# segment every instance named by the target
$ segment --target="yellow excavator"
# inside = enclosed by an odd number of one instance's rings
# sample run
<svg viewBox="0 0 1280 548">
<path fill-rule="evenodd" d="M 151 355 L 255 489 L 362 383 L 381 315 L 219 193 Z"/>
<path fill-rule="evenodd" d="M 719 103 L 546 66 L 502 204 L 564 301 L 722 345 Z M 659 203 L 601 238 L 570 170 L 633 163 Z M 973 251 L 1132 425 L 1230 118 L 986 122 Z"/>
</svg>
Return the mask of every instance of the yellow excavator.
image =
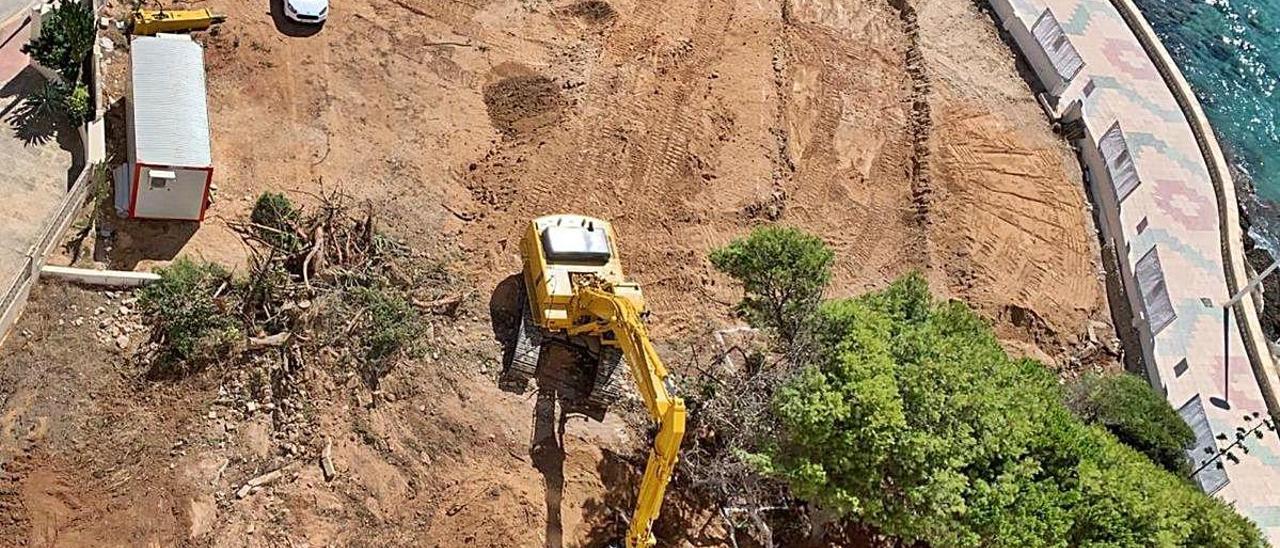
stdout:
<svg viewBox="0 0 1280 548">
<path fill-rule="evenodd" d="M 686 412 L 683 400 L 672 395 L 665 368 L 649 339 L 643 321 L 646 309 L 640 286 L 623 278 L 613 227 L 607 221 L 579 215 L 551 215 L 534 219 L 527 227 L 520 244 L 523 260 L 524 296 L 521 300 L 522 313 L 514 344 L 503 371 L 503 383 L 523 387 L 538 375 L 540 358 L 547 343 L 557 341 L 587 350 L 585 378 L 585 405 L 589 415 L 602 419 L 604 410 L 619 397 L 623 369 L 629 369 L 649 413 L 659 426 L 639 490 L 637 502 L 625 541 L 628 548 L 651 547 L 657 543 L 651 531 L 675 465 L 685 429 Z"/>
</svg>

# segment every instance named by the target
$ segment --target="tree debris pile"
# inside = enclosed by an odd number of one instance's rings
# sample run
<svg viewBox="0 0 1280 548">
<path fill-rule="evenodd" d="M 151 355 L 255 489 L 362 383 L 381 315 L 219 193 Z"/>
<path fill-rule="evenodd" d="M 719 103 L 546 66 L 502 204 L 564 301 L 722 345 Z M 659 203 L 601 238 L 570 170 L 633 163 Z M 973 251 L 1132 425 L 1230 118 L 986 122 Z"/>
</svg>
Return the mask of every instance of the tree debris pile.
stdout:
<svg viewBox="0 0 1280 548">
<path fill-rule="evenodd" d="M 282 194 L 261 194 L 248 221 L 232 225 L 252 251 L 245 275 L 237 276 L 218 265 L 181 258 L 161 271 L 162 280 L 140 291 L 139 302 L 145 321 L 152 326 L 152 339 L 141 354 L 152 378 L 182 377 L 216 365 L 245 366 L 225 368 L 223 398 L 251 402 L 250 407 L 272 412 L 274 427 L 292 442 L 313 428 L 306 382 L 323 372 L 340 381 L 357 375 L 368 391 L 377 394 L 380 380 L 401 360 L 421 354 L 420 336 L 430 327 L 426 315 L 454 316 L 467 296 L 448 293 L 454 279 L 448 269 L 417 254 L 377 229 L 372 207 L 354 208 L 346 195 L 336 192 L 319 195 L 315 207 L 304 210 Z M 286 453 L 302 451 L 288 442 Z"/>
</svg>

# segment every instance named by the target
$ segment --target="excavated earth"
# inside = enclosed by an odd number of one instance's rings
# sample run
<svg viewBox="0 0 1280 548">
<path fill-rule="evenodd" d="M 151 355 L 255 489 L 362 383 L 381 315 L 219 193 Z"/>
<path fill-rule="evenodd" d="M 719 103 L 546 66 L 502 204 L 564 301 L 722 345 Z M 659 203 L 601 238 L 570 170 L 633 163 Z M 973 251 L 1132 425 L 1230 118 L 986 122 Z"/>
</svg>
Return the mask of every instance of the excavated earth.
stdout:
<svg viewBox="0 0 1280 548">
<path fill-rule="evenodd" d="M 217 188 L 209 218 L 200 226 L 118 222 L 114 244 L 94 257 L 116 268 L 150 269 L 182 253 L 239 266 L 249 253 L 226 223 L 244 218 L 258 192 L 288 190 L 304 202 L 321 189 L 338 189 L 376 204 L 383 228 L 464 275 L 454 292 L 469 296 L 457 318 L 433 317 L 426 356 L 396 365 L 375 394 L 353 379 L 318 371 L 306 377 L 305 432 L 282 435 L 282 412 L 228 395 L 222 370 L 179 381 L 142 381 L 129 297 L 46 283 L 0 353 L 0 545 L 246 545 L 599 546 L 620 532 L 643 456 L 644 432 L 634 400 L 601 423 L 559 418 L 551 399 L 501 392 L 494 381 L 519 264 L 516 243 L 521 225 L 539 214 L 577 212 L 614 220 L 620 234 L 624 265 L 650 297 L 654 338 L 675 372 L 687 372 L 714 352 L 712 331 L 737 324 L 730 310 L 740 291 L 706 261 L 707 251 L 768 222 L 800 227 L 821 236 L 837 253 L 831 297 L 856 295 L 918 269 L 938 294 L 966 300 L 990 320 L 1010 351 L 1038 358 L 1068 374 L 1117 366 L 1097 244 L 1077 162 L 1067 144 L 1051 133 L 1009 49 L 979 4 L 955 0 L 343 0 L 318 31 L 286 23 L 278 3 L 190 3 L 229 14 L 222 27 L 196 36 L 205 45 Z M 729 541 L 713 510 L 680 499 L 670 504 L 659 529 L 666 546 L 723 546 Z M 118 36 L 106 79 L 113 99 L 127 86 L 127 43 Z M 281 467 L 279 479 L 236 497 L 249 480 Z M 338 476 L 326 482 L 317 459 L 330 446 Z M 117 350 L 119 326 L 132 341 Z"/>
</svg>

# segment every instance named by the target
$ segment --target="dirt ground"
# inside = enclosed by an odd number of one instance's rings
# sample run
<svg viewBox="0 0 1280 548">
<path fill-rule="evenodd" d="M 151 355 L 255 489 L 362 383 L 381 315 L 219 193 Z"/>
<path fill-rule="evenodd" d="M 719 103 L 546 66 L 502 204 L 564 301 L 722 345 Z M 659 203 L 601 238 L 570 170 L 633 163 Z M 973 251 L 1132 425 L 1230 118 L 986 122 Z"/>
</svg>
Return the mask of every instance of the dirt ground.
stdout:
<svg viewBox="0 0 1280 548">
<path fill-rule="evenodd" d="M 964 0 L 569 0 L 342 0 L 320 30 L 285 23 L 278 3 L 193 2 L 230 15 L 218 31 L 197 35 L 205 45 L 217 188 L 210 216 L 202 226 L 123 221 L 96 259 L 113 267 L 148 269 L 183 253 L 238 266 L 248 253 L 226 223 L 244 218 L 259 192 L 337 188 L 377 204 L 386 229 L 464 271 L 475 296 L 460 319 L 437 324 L 431 342 L 439 357 L 398 365 L 386 382 L 391 401 L 336 378 L 313 378 L 312 436 L 299 440 L 275 439 L 275 416 L 221 395 L 214 374 L 175 384 L 137 381 L 136 365 L 100 336 L 92 310 L 122 306 L 99 293 L 53 285 L 39 288 L 17 334 L 0 350 L 0 507 L 0 537 L 39 545 L 261 545 L 596 546 L 615 533 L 635 482 L 642 432 L 615 416 L 602 423 L 568 421 L 562 445 L 554 443 L 557 419 L 545 400 L 502 393 L 493 384 L 499 354 L 489 304 L 500 283 L 520 268 L 515 242 L 523 223 L 540 214 L 571 211 L 613 219 L 620 234 L 624 264 L 650 297 L 656 339 L 676 372 L 713 329 L 735 324 L 729 312 L 740 291 L 710 267 L 706 252 L 764 223 L 782 223 L 818 233 L 837 252 L 833 298 L 858 294 L 919 268 L 939 294 L 968 301 L 991 320 L 1008 347 L 1073 372 L 1116 363 L 1092 224 L 1074 154 L 1050 130 L 988 15 Z M 660 529 L 668 545 L 725 546 L 722 528 L 702 512 L 672 504 Z M 109 89 L 119 98 L 127 76 L 127 46 L 121 38 L 108 70 Z M 284 465 L 286 478 L 242 499 L 234 494 L 249 479 Z M 326 483 L 314 461 L 328 437 L 340 477 Z"/>
</svg>

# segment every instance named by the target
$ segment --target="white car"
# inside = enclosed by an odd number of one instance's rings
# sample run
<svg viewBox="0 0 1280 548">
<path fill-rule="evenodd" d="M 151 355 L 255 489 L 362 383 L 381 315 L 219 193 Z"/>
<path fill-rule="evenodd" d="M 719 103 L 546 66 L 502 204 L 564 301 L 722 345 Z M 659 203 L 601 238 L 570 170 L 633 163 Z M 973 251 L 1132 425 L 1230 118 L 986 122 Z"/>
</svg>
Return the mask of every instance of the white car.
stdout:
<svg viewBox="0 0 1280 548">
<path fill-rule="evenodd" d="M 284 10 L 285 15 L 293 21 L 305 24 L 318 24 L 324 22 L 327 16 L 329 5 L 328 0 L 283 0 Z"/>
</svg>

